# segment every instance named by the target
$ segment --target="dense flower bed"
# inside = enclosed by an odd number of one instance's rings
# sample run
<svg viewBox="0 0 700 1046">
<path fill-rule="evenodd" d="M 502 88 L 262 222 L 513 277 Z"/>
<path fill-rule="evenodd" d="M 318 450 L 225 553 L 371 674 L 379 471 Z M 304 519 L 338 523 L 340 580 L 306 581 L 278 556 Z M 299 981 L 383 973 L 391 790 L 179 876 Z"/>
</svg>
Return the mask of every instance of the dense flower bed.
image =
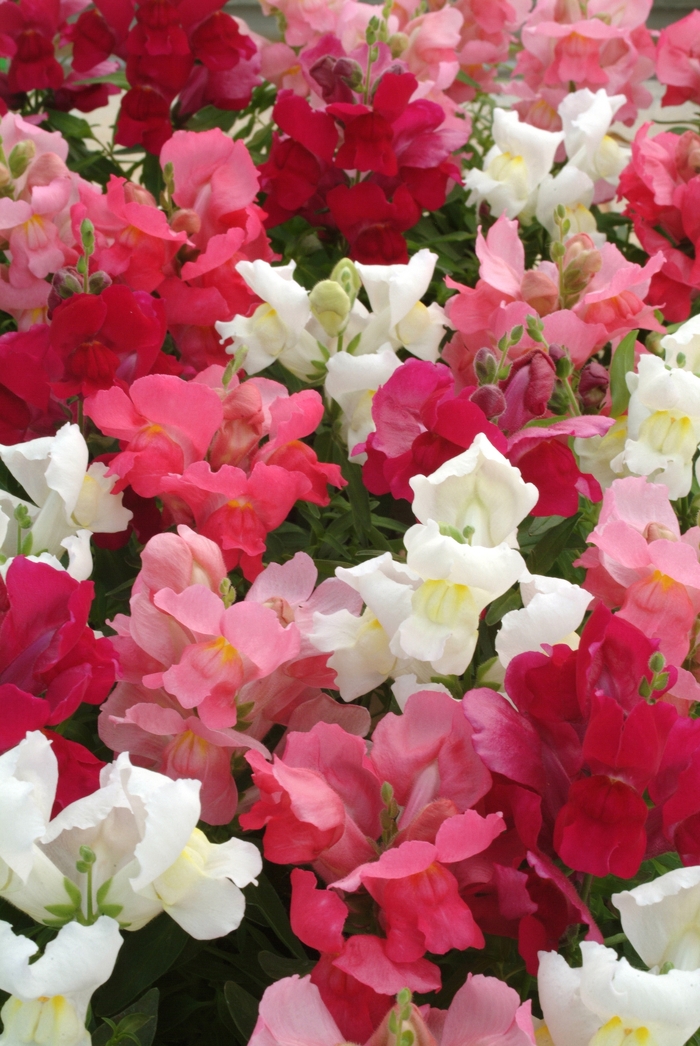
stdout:
<svg viewBox="0 0 700 1046">
<path fill-rule="evenodd" d="M 657 34 L 645 27 L 652 0 L 388 0 L 383 8 L 354 0 L 260 0 L 280 29 L 274 41 L 257 35 L 216 0 L 0 0 L 0 1045 L 200 1046 L 684 1046 L 700 1028 L 700 122 L 700 10 Z M 677 120 L 649 120 L 654 75 Z M 119 107 L 109 138 L 89 121 L 117 94 Z"/>
</svg>

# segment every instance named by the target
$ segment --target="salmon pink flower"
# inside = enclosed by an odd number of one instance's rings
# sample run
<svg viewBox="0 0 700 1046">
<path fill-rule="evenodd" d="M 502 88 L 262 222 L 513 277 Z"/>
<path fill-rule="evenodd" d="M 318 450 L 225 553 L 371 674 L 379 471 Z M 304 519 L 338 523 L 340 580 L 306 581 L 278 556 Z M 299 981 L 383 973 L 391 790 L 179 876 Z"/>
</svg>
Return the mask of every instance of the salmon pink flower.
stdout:
<svg viewBox="0 0 700 1046">
<path fill-rule="evenodd" d="M 163 492 L 163 477 L 173 473 L 180 476 L 190 464 L 203 459 L 213 435 L 224 419 L 220 399 L 213 390 L 199 383 L 187 383 L 174 376 L 158 374 L 137 379 L 130 388 L 128 395 L 118 386 L 98 391 L 87 399 L 84 410 L 105 433 L 121 439 L 127 446 L 110 462 L 110 471 L 120 476 L 122 489 L 128 482 L 141 496 L 150 497 Z"/>
<path fill-rule="evenodd" d="M 251 581 L 261 571 L 266 534 L 281 524 L 297 500 L 307 496 L 311 488 L 310 480 L 300 472 L 290 472 L 279 466 L 258 462 L 248 477 L 242 469 L 224 465 L 214 474 L 207 462 L 196 462 L 185 469 L 182 475 L 167 475 L 159 482 L 159 489 L 176 521 L 190 521 L 193 516 L 199 532 L 217 543 L 224 553 L 224 559 L 229 570 L 240 563 L 245 574 Z"/>
</svg>

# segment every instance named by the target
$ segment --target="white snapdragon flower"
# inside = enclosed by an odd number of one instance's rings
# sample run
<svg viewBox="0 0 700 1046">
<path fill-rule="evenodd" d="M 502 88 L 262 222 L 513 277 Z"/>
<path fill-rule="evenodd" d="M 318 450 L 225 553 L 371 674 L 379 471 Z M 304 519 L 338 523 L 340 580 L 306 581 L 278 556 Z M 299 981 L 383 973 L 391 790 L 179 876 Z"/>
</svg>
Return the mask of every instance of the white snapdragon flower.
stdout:
<svg viewBox="0 0 700 1046">
<path fill-rule="evenodd" d="M 541 182 L 537 192 L 535 211 L 538 222 L 547 229 L 551 236 L 559 234 L 553 217 L 557 208 L 562 205 L 570 225 L 566 240 L 578 234 L 587 233 L 599 247 L 605 240 L 605 235 L 597 232 L 596 220 L 589 208 L 593 200 L 595 187 L 591 177 L 572 163 L 569 163 L 555 175 L 547 174 Z"/>
<path fill-rule="evenodd" d="M 530 579 L 521 581 L 520 586 L 524 607 L 504 614 L 495 642 L 495 648 L 501 663 L 505 668 L 515 656 L 528 651 L 541 651 L 543 645 L 565 644 L 574 649 L 578 648 L 580 638 L 575 630 L 579 627 L 594 595 L 563 579 L 538 575 L 533 575 Z"/>
<path fill-rule="evenodd" d="M 468 201 L 469 206 L 487 201 L 494 216 L 506 214 L 511 220 L 526 211 L 534 211 L 536 192 L 540 184 L 551 169 L 557 149 L 564 138 L 564 132 L 550 132 L 519 121 L 518 112 L 495 108 L 492 132 L 495 144 L 485 157 L 483 171 L 473 168 L 467 172 L 464 185 L 472 191 Z"/>
<path fill-rule="evenodd" d="M 624 959 L 618 959 L 616 952 L 595 942 L 585 941 L 580 944 L 583 963 L 581 968 L 570 968 L 563 957 L 555 952 L 541 952 L 538 979 L 539 996 L 547 1029 L 555 1046 L 641 1046 L 645 1043 L 655 1046 L 683 1046 L 700 1025 L 700 971 L 673 970 L 663 975 L 635 969 Z"/>
<path fill-rule="evenodd" d="M 586 174 L 595 182 L 602 179 L 616 186 L 620 173 L 628 163 L 630 152 L 625 149 L 608 133 L 618 111 L 627 102 L 624 95 L 609 96 L 603 88 L 594 93 L 586 88 L 568 94 L 559 105 L 558 112 L 562 120 L 565 147 L 568 159 L 573 165 Z"/>
<path fill-rule="evenodd" d="M 388 345 L 375 353 L 358 356 L 344 352 L 337 353 L 328 360 L 325 393 L 339 404 L 343 413 L 343 435 L 346 440 L 351 460 L 362 464 L 366 459 L 366 454 L 353 455 L 352 451 L 358 444 L 362 443 L 375 428 L 372 416 L 372 404 L 375 393 L 391 376 L 396 369 L 401 366 L 401 360 Z"/>
<path fill-rule="evenodd" d="M 692 483 L 692 462 L 700 440 L 700 378 L 685 370 L 667 368 L 663 361 L 656 356 L 646 355 L 639 360 L 638 372 L 627 374 L 627 383 L 631 393 L 628 411 L 628 436 L 623 451 L 610 463 L 612 471 L 621 474 L 624 467 L 633 474 L 647 476 L 651 482 L 662 482 L 668 487 L 670 500 L 687 495 Z"/>
<path fill-rule="evenodd" d="M 432 673 L 430 666 L 417 664 L 392 652 L 391 642 L 399 626 L 411 614 L 411 597 L 420 580 L 414 573 L 392 559 L 388 551 L 353 568 L 336 568 L 336 575 L 361 595 L 366 607 L 360 617 L 342 609 L 332 614 L 314 613 L 314 630 L 308 638 L 321 652 L 332 652 L 327 664 L 336 672 L 336 681 L 342 699 L 348 701 L 368 692 L 390 677 L 411 671 L 427 681 Z"/>
<path fill-rule="evenodd" d="M 85 1025 L 89 1002 L 93 992 L 111 976 L 122 941 L 118 923 L 102 915 L 93 925 L 68 924 L 59 930 L 58 936 L 47 944 L 43 955 L 32 962 L 38 950 L 37 944 L 25 936 L 15 935 L 9 923 L 0 921 L 0 989 L 11 994 L 0 1012 L 3 1024 L 0 1046 L 90 1046 L 91 1038 Z"/>
<path fill-rule="evenodd" d="M 525 566 L 519 553 L 504 543 L 494 548 L 461 544 L 453 538 L 442 534 L 437 522 L 430 519 L 426 525 L 418 524 L 408 530 L 404 538 L 407 555 L 407 566 L 420 579 L 420 583 L 411 594 L 411 613 L 400 623 L 391 644 L 391 649 L 397 656 L 429 662 L 435 673 L 461 675 L 470 663 L 476 646 L 480 613 L 488 604 L 508 590 L 523 574 Z"/>
<path fill-rule="evenodd" d="M 670 962 L 676 968 L 682 970 L 700 970 L 700 866 L 691 866 L 673 870 L 652 881 L 611 896 L 613 903 L 620 912 L 623 929 L 636 951 L 647 965 L 661 967 Z"/>
<path fill-rule="evenodd" d="M 661 339 L 661 344 L 665 352 L 665 360 L 667 365 L 689 371 L 700 378 L 700 315 L 696 315 L 683 324 L 672 334 L 668 334 Z"/>
<path fill-rule="evenodd" d="M 240 348 L 247 349 L 245 364 L 247 373 L 255 374 L 279 359 L 282 364 L 293 373 L 302 378 L 313 375 L 312 361 L 323 359 L 317 340 L 306 328 L 312 318 L 308 292 L 292 278 L 296 267 L 295 261 L 283 266 L 273 266 L 262 260 L 238 262 L 236 269 L 251 289 L 263 300 L 251 317 L 236 316 L 229 322 L 217 322 L 215 326 L 222 339 L 233 337 L 233 344 L 226 349 L 232 355 Z"/>
<path fill-rule="evenodd" d="M 92 572 L 90 538 L 92 533 L 116 533 L 125 530 L 133 514 L 122 505 L 122 494 L 113 495 L 112 490 L 118 477 L 107 475 L 108 467 L 98 461 L 88 467 L 88 447 L 77 425 L 65 424 L 54 437 L 45 437 L 9 446 L 0 446 L 0 458 L 17 481 L 23 486 L 33 503 L 21 501 L 4 492 L 0 493 L 0 504 L 7 519 L 2 547 L 3 556 L 14 556 L 22 542 L 31 534 L 31 553 L 35 556 L 45 552 L 58 559 L 66 549 L 69 554 L 69 572 L 78 580 L 85 580 Z M 18 541 L 18 525 L 13 514 L 22 505 L 32 526 L 23 531 Z"/>
<path fill-rule="evenodd" d="M 627 417 L 621 417 L 615 421 L 614 425 L 603 435 L 574 439 L 573 446 L 581 472 L 593 475 L 603 489 L 607 489 L 615 479 L 631 475 L 630 471 L 625 467 L 622 457 L 627 437 Z M 612 466 L 613 461 L 617 463 L 614 471 Z"/>
<path fill-rule="evenodd" d="M 99 914 L 109 915 L 131 930 L 139 929 L 164 910 L 194 938 L 209 939 L 226 934 L 240 924 L 246 903 L 240 888 L 253 881 L 261 869 L 260 853 L 254 845 L 235 839 L 213 845 L 196 826 L 200 815 L 200 781 L 171 779 L 159 773 L 132 766 L 126 752 L 102 770 L 99 790 L 65 807 L 52 821 L 48 820 L 57 781 L 56 760 L 48 741 L 41 733 L 30 733 L 18 747 L 0 757 L 0 810 L 8 810 L 19 825 L 7 830 L 5 817 L 0 818 L 0 895 L 40 922 L 65 922 L 79 915 L 91 922 Z"/>
<path fill-rule="evenodd" d="M 426 306 L 420 301 L 427 291 L 434 272 L 438 256 L 425 248 L 412 256 L 407 264 L 379 265 L 354 264 L 370 299 L 372 313 L 362 334 L 357 354 L 375 352 L 387 342 L 395 349 L 403 347 L 418 358 L 433 362 L 437 361 L 439 346 L 445 331 L 446 319 L 443 309 L 436 303 Z"/>
<path fill-rule="evenodd" d="M 489 441 L 483 433 L 479 433 L 466 451 L 444 463 L 429 477 L 417 475 L 408 481 L 415 494 L 412 510 L 419 522 L 426 523 L 431 519 L 455 528 L 460 533 L 467 531 L 470 544 L 492 548 L 504 542 L 517 548 L 517 527 L 538 501 L 539 493 L 535 485 L 524 481 L 519 470 L 510 463 Z"/>
</svg>

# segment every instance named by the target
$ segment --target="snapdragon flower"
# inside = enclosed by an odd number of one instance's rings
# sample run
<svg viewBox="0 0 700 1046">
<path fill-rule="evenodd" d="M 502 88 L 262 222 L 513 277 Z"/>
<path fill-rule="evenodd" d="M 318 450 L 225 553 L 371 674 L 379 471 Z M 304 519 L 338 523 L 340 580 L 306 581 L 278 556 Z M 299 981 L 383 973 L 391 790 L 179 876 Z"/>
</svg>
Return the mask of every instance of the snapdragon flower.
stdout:
<svg viewBox="0 0 700 1046">
<path fill-rule="evenodd" d="M 88 467 L 88 447 L 77 425 L 65 424 L 54 437 L 44 437 L 10 446 L 0 446 L 0 458 L 13 476 L 24 488 L 33 502 L 24 501 L 0 491 L 0 508 L 7 519 L 1 550 L 6 558 L 23 550 L 36 556 L 44 552 L 58 559 L 66 550 L 70 554 L 69 573 L 78 580 L 86 580 L 92 572 L 90 541 L 92 533 L 117 533 L 126 529 L 133 514 L 122 505 L 122 494 L 111 493 L 118 477 L 107 475 L 108 466 L 97 461 Z M 21 521 L 24 532 L 18 536 L 18 525 Z"/>
<path fill-rule="evenodd" d="M 583 963 L 581 968 L 570 968 L 563 957 L 555 952 L 541 952 L 538 980 L 539 996 L 547 1029 L 555 1046 L 641 1046 L 644 1042 L 660 1046 L 683 1046 L 700 1025 L 700 971 L 671 970 L 662 975 L 633 968 L 625 958 L 619 960 L 615 951 L 592 941 L 583 941 L 580 945 Z"/>
<path fill-rule="evenodd" d="M 494 111 L 492 132 L 495 144 L 485 157 L 483 171 L 473 168 L 466 173 L 465 185 L 471 192 L 468 202 L 469 206 L 487 201 L 495 217 L 505 213 L 510 220 L 525 212 L 534 213 L 537 189 L 551 169 L 557 149 L 564 138 L 564 132 L 550 132 L 521 122 L 517 113 L 496 107 Z"/>
<path fill-rule="evenodd" d="M 679 970 L 700 970 L 700 866 L 692 866 L 675 869 L 649 882 L 611 896 L 612 901 L 620 913 L 623 930 L 639 955 L 648 966 L 661 968 L 669 963 Z"/>
<path fill-rule="evenodd" d="M 485 434 L 478 433 L 470 447 L 461 454 L 447 461 L 429 476 L 415 475 L 408 481 L 415 495 L 412 505 L 414 514 L 420 523 L 426 523 L 431 519 L 450 526 L 460 533 L 468 532 L 470 544 L 492 548 L 504 542 L 517 548 L 517 526 L 537 503 L 539 493 L 535 485 L 524 481 L 520 472 L 490 442 Z"/>
<path fill-rule="evenodd" d="M 90 1046 L 91 1037 L 85 1025 L 88 1006 L 93 992 L 111 976 L 122 941 L 117 921 L 102 915 L 91 926 L 72 922 L 61 928 L 56 938 L 47 944 L 43 955 L 37 958 L 38 945 L 26 936 L 16 935 L 8 923 L 0 920 L 0 989 L 11 994 L 0 1012 L 3 1024 L 0 1046 Z"/>
<path fill-rule="evenodd" d="M 222 844 L 212 844 L 197 826 L 200 814 L 200 781 L 171 779 L 153 771 L 132 766 L 127 752 L 103 769 L 98 790 L 66 806 L 53 820 L 47 819 L 56 791 L 57 763 L 47 737 L 34 731 L 16 748 L 0 757 L 0 808 L 12 813 L 0 821 L 0 895 L 41 923 L 60 926 L 75 919 L 92 924 L 100 914 L 116 919 L 124 928 L 136 931 L 164 910 L 195 939 L 209 939 L 226 934 L 240 925 L 246 903 L 240 888 L 254 881 L 262 866 L 259 852 L 253 844 L 233 838 Z"/>
<path fill-rule="evenodd" d="M 692 480 L 692 461 L 700 441 L 700 379 L 690 372 L 676 368 L 670 369 L 656 356 L 647 355 L 640 358 L 637 371 L 627 375 L 627 383 L 631 393 L 628 411 L 628 431 L 624 449 L 610 464 L 612 470 L 621 475 L 624 467 L 634 474 L 647 476 L 652 482 L 662 482 L 668 487 L 670 500 L 675 500 L 686 495 L 690 489 Z"/>
</svg>

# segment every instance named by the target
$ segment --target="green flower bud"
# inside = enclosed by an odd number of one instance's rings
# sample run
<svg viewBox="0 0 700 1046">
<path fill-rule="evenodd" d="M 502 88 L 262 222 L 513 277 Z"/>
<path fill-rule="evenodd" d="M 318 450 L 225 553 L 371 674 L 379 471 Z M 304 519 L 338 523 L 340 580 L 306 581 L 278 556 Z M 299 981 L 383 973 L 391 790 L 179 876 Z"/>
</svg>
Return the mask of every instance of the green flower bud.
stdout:
<svg viewBox="0 0 700 1046">
<path fill-rule="evenodd" d="M 331 279 L 319 282 L 311 291 L 309 297 L 312 312 L 328 335 L 335 338 L 345 327 L 352 305 L 351 300 L 341 284 Z"/>
<path fill-rule="evenodd" d="M 13 178 L 17 178 L 24 174 L 27 168 L 36 155 L 36 147 L 34 142 L 30 139 L 25 139 L 15 145 L 10 154 L 8 162 L 10 172 Z"/>
<path fill-rule="evenodd" d="M 330 275 L 330 280 L 340 284 L 348 296 L 352 305 L 354 302 L 361 286 L 361 279 L 353 262 L 348 258 L 342 258 L 335 266 Z"/>
</svg>

